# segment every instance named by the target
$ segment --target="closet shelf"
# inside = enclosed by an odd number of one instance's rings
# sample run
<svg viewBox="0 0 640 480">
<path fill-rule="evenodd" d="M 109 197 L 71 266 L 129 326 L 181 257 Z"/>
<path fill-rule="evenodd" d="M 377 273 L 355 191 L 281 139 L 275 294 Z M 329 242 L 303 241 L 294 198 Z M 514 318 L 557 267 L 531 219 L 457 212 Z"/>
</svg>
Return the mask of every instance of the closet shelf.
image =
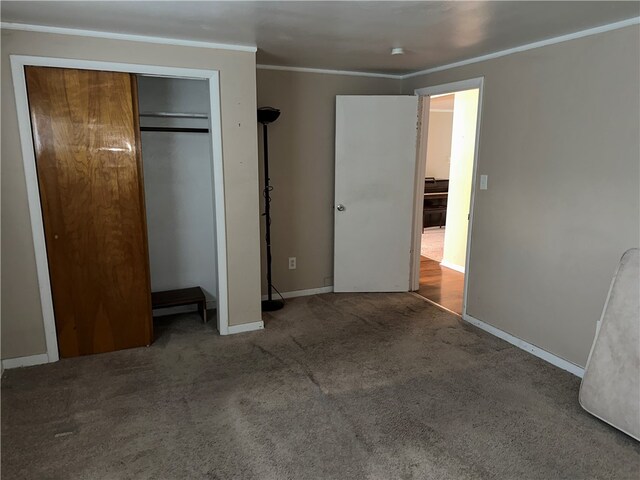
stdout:
<svg viewBox="0 0 640 480">
<path fill-rule="evenodd" d="M 199 113 L 189 113 L 167 112 L 143 112 L 138 115 L 144 117 L 169 118 L 184 118 L 205 119 L 209 118 L 207 114 Z"/>
<path fill-rule="evenodd" d="M 170 132 L 193 133 L 209 133 L 209 128 L 198 128 L 176 127 L 142 127 L 141 125 L 140 130 L 142 132 Z"/>
</svg>

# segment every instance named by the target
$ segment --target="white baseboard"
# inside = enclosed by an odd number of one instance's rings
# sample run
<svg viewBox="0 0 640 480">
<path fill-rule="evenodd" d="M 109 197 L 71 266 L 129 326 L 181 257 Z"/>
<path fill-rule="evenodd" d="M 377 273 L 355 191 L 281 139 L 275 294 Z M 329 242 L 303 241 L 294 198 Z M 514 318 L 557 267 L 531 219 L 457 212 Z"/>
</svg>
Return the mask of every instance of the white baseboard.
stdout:
<svg viewBox="0 0 640 480">
<path fill-rule="evenodd" d="M 2 366 L 3 370 L 37 365 L 49 363 L 49 359 L 47 353 L 43 354 L 40 354 L 28 356 L 5 359 L 2 360 Z"/>
<path fill-rule="evenodd" d="M 286 299 L 291 298 L 320 294 L 329 293 L 333 292 L 333 286 L 327 286 L 325 287 L 315 288 L 311 289 L 299 290 L 291 291 L 282 293 L 282 297 Z M 279 298 L 278 293 L 274 292 L 273 298 Z M 263 295 L 261 300 L 266 300 L 268 295 Z"/>
<path fill-rule="evenodd" d="M 469 323 L 495 336 L 500 338 L 521 349 L 555 366 L 571 373 L 581 378 L 584 376 L 584 368 L 581 367 L 558 356 L 501 330 L 467 314 L 463 314 L 462 318 Z"/>
<path fill-rule="evenodd" d="M 159 317 L 183 313 L 197 312 L 197 305 L 193 304 L 192 305 L 188 305 L 155 309 L 153 311 L 153 317 Z M 206 302 L 206 306 L 207 310 L 216 309 L 216 300 L 211 300 Z"/>
<path fill-rule="evenodd" d="M 440 264 L 442 266 L 464 274 L 465 272 L 465 267 L 461 266 L 445 261 L 441 261 Z"/>
<path fill-rule="evenodd" d="M 264 329 L 264 323 L 262 320 L 256 322 L 246 323 L 238 325 L 232 325 L 228 326 L 228 330 L 227 333 L 228 335 L 241 333 L 253 331 L 260 330 Z"/>
</svg>

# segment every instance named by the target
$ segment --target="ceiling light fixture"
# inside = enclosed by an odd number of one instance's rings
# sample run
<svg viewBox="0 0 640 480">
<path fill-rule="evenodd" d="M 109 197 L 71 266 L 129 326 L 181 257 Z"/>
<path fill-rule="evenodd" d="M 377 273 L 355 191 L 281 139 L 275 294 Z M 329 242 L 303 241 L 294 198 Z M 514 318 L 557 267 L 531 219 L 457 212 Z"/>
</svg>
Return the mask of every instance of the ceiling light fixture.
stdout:
<svg viewBox="0 0 640 480">
<path fill-rule="evenodd" d="M 391 50 L 391 55 L 402 55 L 405 53 L 403 48 L 401 47 L 393 47 Z"/>
</svg>

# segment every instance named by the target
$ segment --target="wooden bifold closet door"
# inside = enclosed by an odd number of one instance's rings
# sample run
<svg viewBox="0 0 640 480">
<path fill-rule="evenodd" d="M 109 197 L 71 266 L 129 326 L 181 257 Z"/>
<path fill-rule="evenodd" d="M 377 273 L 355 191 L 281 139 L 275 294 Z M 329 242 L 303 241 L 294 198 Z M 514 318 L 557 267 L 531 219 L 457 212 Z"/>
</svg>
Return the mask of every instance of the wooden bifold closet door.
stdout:
<svg viewBox="0 0 640 480">
<path fill-rule="evenodd" d="M 152 342 L 152 321 L 147 239 L 137 105 L 136 77 L 127 73 L 26 66 L 25 70 L 34 142 L 38 178 L 60 357 L 69 357 L 147 345 Z"/>
</svg>

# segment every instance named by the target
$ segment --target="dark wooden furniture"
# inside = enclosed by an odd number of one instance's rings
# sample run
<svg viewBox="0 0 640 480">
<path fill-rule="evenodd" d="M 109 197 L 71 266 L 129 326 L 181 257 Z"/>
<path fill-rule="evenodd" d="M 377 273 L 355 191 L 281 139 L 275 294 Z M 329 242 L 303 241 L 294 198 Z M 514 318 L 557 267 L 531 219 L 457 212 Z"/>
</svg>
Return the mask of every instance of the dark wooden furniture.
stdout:
<svg viewBox="0 0 640 480">
<path fill-rule="evenodd" d="M 127 73 L 26 66 L 25 71 L 51 286 L 59 351 L 63 358 L 149 345 L 153 340 L 146 222 L 138 123 L 136 78 Z"/>
<path fill-rule="evenodd" d="M 437 226 L 442 227 L 446 219 L 449 179 L 437 179 L 430 177 L 425 178 L 423 208 L 423 229 L 433 226 Z"/>
<path fill-rule="evenodd" d="M 156 309 L 197 304 L 198 310 L 205 324 L 207 322 L 206 299 L 204 292 L 200 287 L 193 287 L 189 288 L 157 292 L 153 292 L 151 295 L 152 301 L 152 308 Z"/>
</svg>

